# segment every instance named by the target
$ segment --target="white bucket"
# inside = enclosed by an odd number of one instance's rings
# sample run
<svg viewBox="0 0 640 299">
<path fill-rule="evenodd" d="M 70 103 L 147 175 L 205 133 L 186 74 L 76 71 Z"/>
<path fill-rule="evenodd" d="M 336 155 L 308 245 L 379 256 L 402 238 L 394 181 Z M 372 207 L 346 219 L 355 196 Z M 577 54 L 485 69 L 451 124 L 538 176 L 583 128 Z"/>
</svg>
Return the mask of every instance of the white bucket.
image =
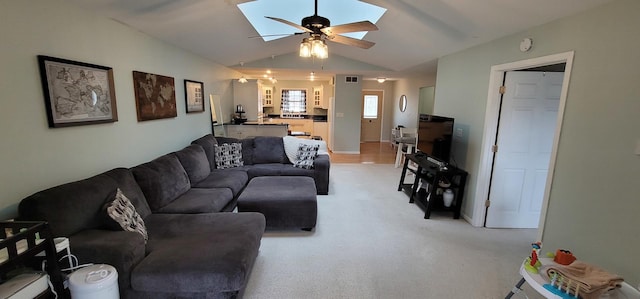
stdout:
<svg viewBox="0 0 640 299">
<path fill-rule="evenodd" d="M 69 287 L 72 299 L 119 299 L 119 292 L 117 279 L 118 275 L 116 269 L 110 265 L 102 264 L 96 264 L 78 270 L 72 273 L 69 279 Z"/>
</svg>

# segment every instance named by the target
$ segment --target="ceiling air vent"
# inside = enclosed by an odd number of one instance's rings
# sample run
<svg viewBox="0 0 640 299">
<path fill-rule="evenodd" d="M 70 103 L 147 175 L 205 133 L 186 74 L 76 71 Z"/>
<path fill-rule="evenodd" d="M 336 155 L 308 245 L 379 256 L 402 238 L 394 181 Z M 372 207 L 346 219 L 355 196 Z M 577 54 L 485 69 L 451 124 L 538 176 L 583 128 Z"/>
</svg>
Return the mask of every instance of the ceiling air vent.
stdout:
<svg viewBox="0 0 640 299">
<path fill-rule="evenodd" d="M 358 81 L 358 77 L 356 76 L 346 76 L 345 79 L 347 83 L 357 83 Z"/>
</svg>

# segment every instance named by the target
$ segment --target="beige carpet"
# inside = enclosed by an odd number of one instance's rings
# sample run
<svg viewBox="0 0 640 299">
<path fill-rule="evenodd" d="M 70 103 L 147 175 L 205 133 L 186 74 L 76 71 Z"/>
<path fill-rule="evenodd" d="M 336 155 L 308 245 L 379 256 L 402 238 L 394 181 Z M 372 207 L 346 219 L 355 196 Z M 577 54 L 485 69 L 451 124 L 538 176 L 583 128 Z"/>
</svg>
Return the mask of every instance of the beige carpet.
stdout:
<svg viewBox="0 0 640 299">
<path fill-rule="evenodd" d="M 433 213 L 430 220 L 423 219 L 424 214 L 418 206 L 408 203 L 408 198 L 404 193 L 396 191 L 400 173 L 393 165 L 335 164 L 331 166 L 330 195 L 318 196 L 318 223 L 314 232 L 292 231 L 266 233 L 245 294 L 245 298 L 489 298 L 503 298 L 519 279 L 518 270 L 523 258 L 530 254 L 530 243 L 535 241 L 537 231 L 475 228 L 463 220 L 454 220 L 450 213 Z M 542 298 L 529 288 L 524 288 L 529 298 Z M 512 298 L 525 298 L 521 293 Z"/>
</svg>

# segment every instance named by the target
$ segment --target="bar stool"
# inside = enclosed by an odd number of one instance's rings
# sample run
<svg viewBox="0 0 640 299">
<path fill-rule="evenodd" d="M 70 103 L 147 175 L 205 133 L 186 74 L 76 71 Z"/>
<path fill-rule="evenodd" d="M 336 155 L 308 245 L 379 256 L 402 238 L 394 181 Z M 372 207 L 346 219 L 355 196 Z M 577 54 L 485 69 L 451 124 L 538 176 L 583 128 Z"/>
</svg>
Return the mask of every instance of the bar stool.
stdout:
<svg viewBox="0 0 640 299">
<path fill-rule="evenodd" d="M 395 140 L 398 144 L 395 162 L 395 168 L 397 168 L 402 164 L 403 154 L 412 153 L 416 151 L 415 149 L 418 141 L 418 135 L 417 128 L 399 128 L 399 132 L 398 136 Z M 403 150 L 406 145 L 406 151 Z"/>
</svg>

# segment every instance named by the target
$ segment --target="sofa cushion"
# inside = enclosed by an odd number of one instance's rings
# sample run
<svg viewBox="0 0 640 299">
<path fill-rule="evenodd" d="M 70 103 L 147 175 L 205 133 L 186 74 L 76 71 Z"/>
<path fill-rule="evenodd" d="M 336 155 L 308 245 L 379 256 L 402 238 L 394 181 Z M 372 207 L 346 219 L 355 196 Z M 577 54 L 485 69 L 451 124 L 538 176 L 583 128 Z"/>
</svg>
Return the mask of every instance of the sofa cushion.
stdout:
<svg viewBox="0 0 640 299">
<path fill-rule="evenodd" d="M 136 266 L 132 273 L 131 284 L 134 290 L 150 292 L 162 292 L 179 293 L 184 292 L 213 293 L 236 291 L 241 290 L 246 284 L 260 246 L 260 242 L 265 228 L 265 217 L 258 213 L 214 213 L 193 215 L 175 214 L 154 214 L 145 219 L 149 229 L 148 256 Z M 188 253 L 191 248 L 203 249 Z M 185 254 L 176 254 L 176 252 L 188 252 Z"/>
<path fill-rule="evenodd" d="M 203 149 L 206 155 L 209 162 L 210 169 L 215 169 L 215 158 L 214 147 L 217 143 L 217 141 L 212 134 L 208 134 L 193 141 L 192 140 L 192 144 L 196 144 L 201 146 Z"/>
<path fill-rule="evenodd" d="M 187 174 L 176 156 L 172 154 L 168 154 L 155 159 L 152 161 L 133 167 L 132 171 L 136 180 L 140 186 L 147 200 L 152 211 L 156 211 L 167 205 L 190 189 L 190 182 Z"/>
<path fill-rule="evenodd" d="M 157 213 L 173 213 L 188 214 L 209 213 L 220 212 L 228 203 L 232 201 L 234 197 L 230 188 L 192 188 L 180 196 L 170 203 L 155 211 Z"/>
<path fill-rule="evenodd" d="M 270 163 L 266 164 L 257 164 L 250 166 L 247 172 L 249 180 L 255 177 L 266 176 L 308 176 L 313 177 L 314 173 L 314 170 L 299 168 L 294 167 L 292 164 Z"/>
<path fill-rule="evenodd" d="M 105 204 L 105 211 L 109 219 L 111 219 L 110 223 L 114 223 L 120 229 L 128 231 L 140 233 L 144 237 L 145 241 L 148 239 L 146 228 L 143 220 L 136 210 L 134 206 L 126 196 L 122 192 L 118 187 L 113 200 Z M 113 224 L 107 224 L 113 228 Z"/>
<path fill-rule="evenodd" d="M 284 146 L 282 137 L 264 136 L 259 136 L 254 138 L 253 144 L 254 142 L 253 160 L 254 164 L 273 163 L 286 163 L 287 159 L 284 150 Z"/>
<path fill-rule="evenodd" d="M 242 144 L 242 153 L 244 164 L 245 165 L 252 165 L 254 164 L 253 160 L 254 152 L 254 138 L 245 138 L 240 141 Z"/>
<path fill-rule="evenodd" d="M 121 290 L 130 288 L 130 282 L 131 272 L 135 266 L 145 258 L 145 240 L 140 234 L 126 231 L 118 231 L 91 229 L 87 229 L 69 237 L 70 250 L 78 259 L 78 264 L 85 264 L 89 263 L 100 264 L 108 264 L 114 266 L 118 272 L 118 285 Z"/>
<path fill-rule="evenodd" d="M 194 188 L 229 188 L 232 192 L 234 197 L 237 196 L 247 183 L 248 181 L 248 176 L 247 171 L 243 170 L 237 170 L 235 169 L 213 170 L 207 178 L 201 181 L 194 186 Z"/>
<path fill-rule="evenodd" d="M 105 203 L 113 198 L 114 192 L 118 187 L 117 182 L 103 173 L 90 178 L 61 185 L 38 192 L 22 200 L 18 207 L 18 220 L 25 220 L 48 221 L 54 236 L 69 236 L 85 229 L 104 228 L 102 209 Z"/>
<path fill-rule="evenodd" d="M 201 145 L 193 144 L 179 151 L 175 152 L 176 156 L 185 170 L 189 178 L 190 182 L 192 186 L 204 179 L 208 176 L 211 170 L 208 159 L 204 150 Z"/>
<path fill-rule="evenodd" d="M 294 167 L 308 169 L 312 169 L 315 158 L 317 156 L 318 152 L 319 145 L 309 145 L 302 143 L 299 146 L 295 161 L 294 163 Z"/>
<path fill-rule="evenodd" d="M 239 167 L 244 165 L 242 157 L 242 143 L 225 143 L 223 144 L 214 146 L 215 150 L 216 169 L 223 169 L 230 168 Z"/>
</svg>

